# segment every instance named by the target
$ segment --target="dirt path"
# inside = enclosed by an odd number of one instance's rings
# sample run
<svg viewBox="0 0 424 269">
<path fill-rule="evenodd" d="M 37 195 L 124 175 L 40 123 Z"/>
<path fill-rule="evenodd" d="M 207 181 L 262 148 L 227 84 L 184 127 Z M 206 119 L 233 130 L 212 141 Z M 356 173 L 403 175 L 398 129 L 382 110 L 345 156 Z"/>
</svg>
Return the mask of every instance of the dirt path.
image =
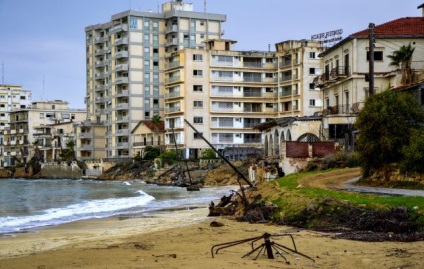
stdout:
<svg viewBox="0 0 424 269">
<path fill-rule="evenodd" d="M 353 178 L 361 176 L 361 169 L 356 167 L 357 168 L 349 168 L 339 169 L 321 174 L 315 174 L 309 175 L 305 177 L 300 180 L 299 184 L 304 187 L 309 187 L 327 189 L 338 189 L 344 185 L 347 181 Z"/>
</svg>

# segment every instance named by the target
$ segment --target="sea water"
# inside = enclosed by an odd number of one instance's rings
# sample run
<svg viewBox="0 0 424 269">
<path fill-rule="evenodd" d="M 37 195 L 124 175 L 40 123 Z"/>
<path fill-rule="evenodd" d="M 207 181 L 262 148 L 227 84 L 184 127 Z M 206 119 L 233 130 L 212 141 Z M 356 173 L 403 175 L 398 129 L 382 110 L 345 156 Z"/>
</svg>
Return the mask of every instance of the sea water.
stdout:
<svg viewBox="0 0 424 269">
<path fill-rule="evenodd" d="M 0 179 L 0 234 L 10 234 L 87 219 L 126 215 L 142 215 L 151 213 L 155 211 L 165 210 L 174 208 L 204 206 L 213 201 L 219 200 L 223 195 L 229 195 L 234 187 L 223 187 L 203 188 L 199 191 L 188 191 L 184 188 L 147 184 L 140 180 L 128 181 L 100 181 L 92 180 L 56 179 Z"/>
</svg>

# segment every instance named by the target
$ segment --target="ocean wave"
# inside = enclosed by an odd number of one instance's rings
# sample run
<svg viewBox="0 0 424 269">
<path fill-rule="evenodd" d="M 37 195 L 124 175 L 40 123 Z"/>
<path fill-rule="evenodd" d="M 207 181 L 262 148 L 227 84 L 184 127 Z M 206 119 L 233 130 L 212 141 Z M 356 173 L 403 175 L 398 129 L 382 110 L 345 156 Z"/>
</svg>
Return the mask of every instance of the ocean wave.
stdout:
<svg viewBox="0 0 424 269">
<path fill-rule="evenodd" d="M 141 190 L 136 191 L 139 195 L 134 197 L 120 198 L 112 198 L 106 199 L 85 201 L 59 208 L 53 208 L 42 211 L 38 214 L 29 216 L 7 217 L 0 217 L 0 233 L 15 232 L 35 228 L 53 225 L 57 225 L 69 222 L 92 218 L 102 218 L 115 215 L 130 209 L 133 208 L 146 206 L 149 203 L 155 199 L 153 196 L 149 195 Z"/>
</svg>

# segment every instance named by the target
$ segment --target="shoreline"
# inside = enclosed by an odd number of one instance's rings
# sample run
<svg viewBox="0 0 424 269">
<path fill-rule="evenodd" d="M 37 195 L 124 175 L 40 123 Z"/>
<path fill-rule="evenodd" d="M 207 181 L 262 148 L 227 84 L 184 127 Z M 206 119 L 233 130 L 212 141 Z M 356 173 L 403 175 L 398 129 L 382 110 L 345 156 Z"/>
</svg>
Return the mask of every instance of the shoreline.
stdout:
<svg viewBox="0 0 424 269">
<path fill-rule="evenodd" d="M 195 208 L 197 209 L 160 212 L 144 216 L 133 216 L 126 218 L 117 217 L 79 221 L 48 228 L 31 233 L 20 234 L 15 237 L 0 238 L 0 268 L 85 268 L 89 269 L 102 268 L 207 268 L 315 268 L 424 268 L 424 242 L 405 243 L 401 242 L 363 242 L 332 238 L 333 234 L 304 230 L 286 226 L 279 226 L 268 224 L 251 224 L 244 222 L 237 222 L 227 217 L 207 217 L 208 208 Z M 266 232 L 272 234 L 292 234 L 298 251 L 313 258 L 315 262 L 296 254 L 283 254 L 290 264 L 286 264 L 284 259 L 277 256 L 272 260 L 263 255 L 259 255 L 257 260 L 252 259 L 257 255 L 240 258 L 252 249 L 249 242 L 222 250 L 212 258 L 211 249 L 214 245 L 263 235 Z M 286 246 L 291 246 L 287 239 L 270 239 Z M 213 227 L 209 224 L 214 221 L 222 223 L 223 227 Z"/>
</svg>

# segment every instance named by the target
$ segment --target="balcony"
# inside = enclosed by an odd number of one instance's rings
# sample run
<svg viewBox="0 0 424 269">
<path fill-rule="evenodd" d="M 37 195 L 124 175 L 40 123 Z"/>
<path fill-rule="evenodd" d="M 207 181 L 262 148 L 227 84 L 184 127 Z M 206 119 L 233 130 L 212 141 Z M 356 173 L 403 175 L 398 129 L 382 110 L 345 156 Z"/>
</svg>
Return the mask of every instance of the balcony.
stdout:
<svg viewBox="0 0 424 269">
<path fill-rule="evenodd" d="M 96 73 L 95 75 L 95 79 L 98 80 L 103 80 L 109 75 L 105 72 L 101 72 L 103 73 Z"/>
<path fill-rule="evenodd" d="M 128 45 L 129 43 L 128 37 L 124 37 L 122 38 L 116 39 L 115 41 L 115 45 L 117 46 L 124 45 Z"/>
<path fill-rule="evenodd" d="M 171 83 L 180 82 L 181 80 L 181 76 L 179 75 L 177 76 L 170 77 L 165 79 L 165 83 L 167 84 L 168 82 L 168 84 Z"/>
<path fill-rule="evenodd" d="M 104 54 L 105 52 L 105 50 L 103 49 L 96 49 L 95 52 L 95 56 L 99 56 Z"/>
<path fill-rule="evenodd" d="M 286 67 L 290 67 L 290 66 L 298 64 L 298 60 L 296 59 L 290 60 L 290 59 L 288 60 L 287 59 L 283 60 L 283 61 L 279 63 L 279 67 L 282 68 Z"/>
<path fill-rule="evenodd" d="M 127 129 L 119 129 L 116 131 L 116 135 L 119 136 L 128 136 L 129 132 L 129 130 Z"/>
<path fill-rule="evenodd" d="M 89 132 L 82 132 L 78 134 L 78 138 L 93 138 L 93 133 Z"/>
<path fill-rule="evenodd" d="M 117 53 L 116 51 L 115 57 L 116 59 L 123 58 L 128 58 L 129 53 L 127 52 L 129 51 L 118 51 Z"/>
<path fill-rule="evenodd" d="M 174 38 L 170 40 L 167 40 L 166 46 L 178 46 L 178 39 L 176 38 Z"/>
<path fill-rule="evenodd" d="M 127 122 L 129 121 L 129 117 L 127 116 L 119 116 L 116 118 L 116 122 L 118 123 Z"/>
<path fill-rule="evenodd" d="M 105 67 L 103 66 L 107 65 L 107 61 L 96 61 L 95 63 L 95 67 L 98 68 Z"/>
<path fill-rule="evenodd" d="M 135 142 L 133 143 L 133 147 L 137 147 L 154 146 L 161 146 L 165 145 L 165 141 L 147 141 L 145 142 Z"/>
<path fill-rule="evenodd" d="M 167 107 L 169 108 L 165 108 L 165 113 L 174 113 L 181 112 L 181 108 L 179 107 Z"/>
<path fill-rule="evenodd" d="M 166 34 L 174 32 L 177 32 L 178 30 L 178 25 L 169 25 L 166 29 Z"/>
<path fill-rule="evenodd" d="M 126 33 L 128 30 L 128 24 L 119 24 L 114 26 L 109 29 L 109 34 L 117 33 L 125 31 Z"/>
<path fill-rule="evenodd" d="M 342 114 L 355 114 L 359 113 L 362 108 L 363 108 L 364 104 L 363 102 L 356 102 L 358 103 L 348 104 L 344 104 L 336 106 L 331 106 L 326 109 L 323 110 L 322 113 L 323 116 L 333 115 Z"/>
<path fill-rule="evenodd" d="M 166 69 L 170 69 L 182 66 L 182 63 L 178 60 L 179 61 L 174 61 L 166 63 L 165 67 Z"/>
<path fill-rule="evenodd" d="M 324 87 L 326 86 L 334 83 L 349 76 L 350 76 L 350 66 L 339 66 L 335 68 L 333 68 L 330 72 L 326 72 L 321 75 L 314 78 L 313 83 L 314 83 L 316 87 Z"/>
<path fill-rule="evenodd" d="M 170 92 L 165 94 L 165 98 L 167 99 L 172 98 L 177 98 L 182 96 L 180 91 L 173 91 L 175 92 Z"/>
<path fill-rule="evenodd" d="M 122 148 L 120 149 L 124 148 L 122 149 L 128 149 L 129 147 L 129 143 L 127 142 L 118 142 L 117 144 L 117 148 Z"/>
<path fill-rule="evenodd" d="M 104 86 L 106 85 L 96 85 L 95 87 L 95 91 L 104 91 L 106 87 Z"/>
<path fill-rule="evenodd" d="M 115 72 L 128 71 L 128 64 L 118 64 L 120 65 L 116 65 L 115 68 Z"/>
<path fill-rule="evenodd" d="M 243 67 L 248 68 L 256 68 L 261 69 L 259 68 L 263 68 L 266 66 L 261 62 L 243 62 Z"/>
<path fill-rule="evenodd" d="M 129 95 L 129 90 L 118 90 L 117 94 L 116 92 L 116 97 L 128 97 Z"/>
<path fill-rule="evenodd" d="M 78 150 L 81 151 L 91 151 L 93 150 L 93 146 L 89 144 L 82 144 L 82 146 L 81 144 L 79 148 L 78 146 Z"/>
<path fill-rule="evenodd" d="M 117 85 L 122 84 L 128 84 L 129 80 L 128 77 L 117 77 L 115 81 L 116 86 Z"/>
<path fill-rule="evenodd" d="M 97 38 L 96 36 L 94 40 L 95 44 L 100 44 L 104 42 L 105 37 L 99 36 Z"/>
<path fill-rule="evenodd" d="M 119 103 L 117 104 L 116 105 L 116 110 L 128 110 L 129 108 L 129 104 L 127 103 Z"/>
</svg>

